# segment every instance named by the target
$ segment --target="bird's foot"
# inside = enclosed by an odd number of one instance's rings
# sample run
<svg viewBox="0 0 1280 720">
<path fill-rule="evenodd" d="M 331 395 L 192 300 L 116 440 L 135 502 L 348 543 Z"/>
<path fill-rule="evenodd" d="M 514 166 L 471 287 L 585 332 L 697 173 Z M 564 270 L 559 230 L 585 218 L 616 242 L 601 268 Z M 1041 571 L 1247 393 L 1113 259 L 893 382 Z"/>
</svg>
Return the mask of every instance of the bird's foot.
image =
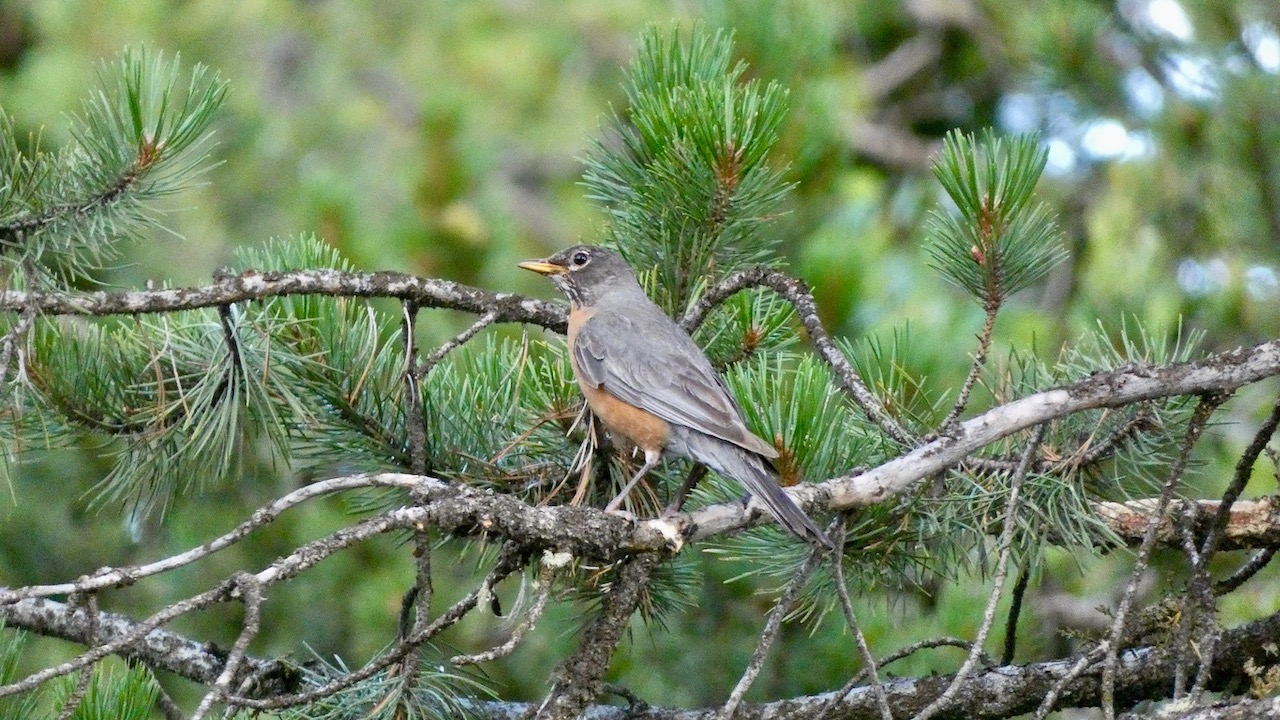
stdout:
<svg viewBox="0 0 1280 720">
<path fill-rule="evenodd" d="M 604 511 L 606 513 L 620 518 L 634 524 L 639 522 L 639 518 L 632 512 L 614 507 L 606 507 Z"/>
</svg>

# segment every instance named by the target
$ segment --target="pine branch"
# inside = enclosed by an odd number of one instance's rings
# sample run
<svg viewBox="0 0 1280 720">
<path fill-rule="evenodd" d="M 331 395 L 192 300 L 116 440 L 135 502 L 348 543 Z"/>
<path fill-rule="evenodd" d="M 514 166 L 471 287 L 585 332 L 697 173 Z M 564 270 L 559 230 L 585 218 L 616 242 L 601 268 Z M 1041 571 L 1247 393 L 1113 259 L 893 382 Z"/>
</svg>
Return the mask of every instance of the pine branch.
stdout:
<svg viewBox="0 0 1280 720">
<path fill-rule="evenodd" d="M 940 438 L 881 466 L 856 475 L 790 488 L 786 491 L 810 511 L 844 509 L 882 502 L 912 486 L 916 482 L 962 461 L 971 452 L 1026 428 L 1085 409 L 1121 405 L 1154 398 L 1227 391 L 1280 373 L 1280 340 L 1253 347 L 1213 356 L 1201 361 L 1157 367 L 1135 366 L 1093 376 L 1073 385 L 1039 393 L 999 407 L 959 425 L 955 434 Z M 623 532 L 624 520 L 585 508 L 565 507 L 530 508 L 519 501 L 503 494 L 437 482 L 431 496 L 441 504 L 432 510 L 432 522 L 451 531 L 482 528 L 499 535 L 538 546 L 564 547 L 581 556 L 608 557 L 615 553 L 662 549 L 681 534 L 666 519 L 641 522 L 632 533 Z M 337 479 L 295 492 L 256 514 L 254 518 L 198 553 L 174 561 L 173 565 L 153 565 L 147 575 L 191 562 L 201 554 L 231 544 L 287 507 L 325 492 L 378 483 L 415 483 L 414 477 L 389 474 Z M 745 528 L 760 521 L 760 515 L 736 502 L 707 507 L 687 515 L 683 524 L 694 527 L 693 540 Z M 0 591 L 0 602 L 41 595 L 112 586 L 130 581 L 130 573 L 107 573 L 90 586 L 43 586 L 39 592 Z M 1236 502 L 1232 517 L 1263 532 L 1259 544 L 1269 544 L 1270 525 L 1255 520 L 1260 515 L 1271 517 L 1269 505 Z M 1132 518 L 1113 505 L 1101 505 L 1103 517 L 1113 516 L 1115 528 L 1123 535 Z M 1249 533 L 1232 531 L 1230 522 L 1222 541 L 1227 548 L 1242 544 Z"/>
<path fill-rule="evenodd" d="M 211 285 L 201 287 L 112 292 L 0 291 L 0 310 L 22 310 L 28 306 L 45 315 L 78 315 L 99 316 L 170 312 L 208 308 L 266 298 L 305 295 L 392 298 L 416 302 L 418 306 L 467 311 L 479 315 L 495 312 L 497 321 L 530 323 L 559 332 L 564 332 L 566 310 L 563 304 L 527 298 L 509 293 L 495 293 L 446 280 L 426 278 L 395 272 L 348 272 L 326 269 L 263 272 L 247 270 L 237 275 L 223 275 Z"/>
<path fill-rule="evenodd" d="M 977 449 L 1031 426 L 1089 408 L 1115 406 L 1162 397 L 1229 391 L 1280 372 L 1280 340 L 1212 357 L 1202 361 L 1157 367 L 1136 366 L 1094 376 L 1073 385 L 1040 393 L 1006 404 L 959 425 L 955 434 L 943 437 L 878 467 L 856 475 L 786 489 L 808 511 L 837 510 L 883 502 L 923 479 L 960 462 Z M 587 508 L 564 507 L 529 508 L 518 500 L 500 493 L 440 483 L 431 493 L 435 505 L 430 516 L 434 524 L 453 532 L 479 529 L 536 546 L 568 548 L 578 556 L 613 557 L 613 553 L 662 550 L 682 534 L 670 519 L 645 521 L 628 533 L 625 521 Z M 761 514 L 736 502 L 711 506 L 680 517 L 679 525 L 694 528 L 690 541 L 741 529 L 761 522 Z M 339 489 L 386 482 L 413 484 L 413 476 L 391 475 L 361 476 L 341 483 L 339 479 L 290 494 L 202 552 L 210 552 L 237 540 L 281 510 L 314 495 Z M 0 591 L 0 601 L 128 583 L 129 573 L 109 573 L 86 587 L 44 586 L 38 592 Z M 1257 516 L 1271 513 L 1268 506 L 1237 502 L 1234 517 L 1264 533 L 1258 543 L 1269 544 L 1270 525 L 1256 523 Z M 1131 518 L 1110 505 L 1102 505 L 1104 518 L 1113 515 L 1116 531 L 1123 535 Z M 1227 529 L 1222 541 L 1227 548 L 1245 544 L 1248 534 Z M 199 554 L 173 561 L 175 566 L 192 562 Z M 146 574 L 168 570 L 169 565 L 153 565 Z"/>
<path fill-rule="evenodd" d="M 648 30 L 626 77 L 627 106 L 613 118 L 605 139 L 592 142 L 582 178 L 589 198 L 601 202 L 608 216 L 607 237 L 636 268 L 656 271 L 655 301 L 673 314 L 683 308 L 702 279 L 771 259 L 777 239 L 759 230 L 773 218 L 781 201 L 795 187 L 767 162 L 785 117 L 787 93 L 777 84 L 743 79 L 747 65 L 733 61 L 733 35 L 695 25 L 684 39 L 679 31 Z"/>
<path fill-rule="evenodd" d="M 955 130 L 945 137 L 943 156 L 935 166 L 935 174 L 958 210 L 957 214 L 933 211 L 925 228 L 930 240 L 927 250 L 933 265 L 947 280 L 980 300 L 989 315 L 999 308 L 1009 296 L 1039 281 L 1051 268 L 1066 258 L 1059 229 L 1044 204 L 1031 205 L 1035 188 L 1047 160 L 1047 152 L 1033 135 L 1003 139 L 988 130 L 980 141 Z"/>
<path fill-rule="evenodd" d="M 118 62 L 99 68 L 99 89 L 90 95 L 71 130 L 77 144 L 54 156 L 37 149 L 25 157 L 17 148 L 10 121 L 0 115 L 0 179 L 0 249 L 15 250 L 3 259 L 13 268 L 33 269 L 36 261 L 66 280 L 98 268 L 113 255 L 115 245 L 121 238 L 136 238 L 147 228 L 160 227 L 159 215 L 146 203 L 189 186 L 207 169 L 208 126 L 226 94 L 227 84 L 202 64 L 194 66 L 183 88 L 179 60 L 145 50 L 126 50 Z"/>
<path fill-rule="evenodd" d="M 1232 391 L 1243 386 L 1280 373 L 1280 341 L 1272 341 L 1255 346 L 1209 356 L 1197 361 L 1156 366 L 1134 363 L 1116 370 L 1100 373 L 1074 384 L 1045 391 L 1002 405 L 956 426 L 954 432 L 879 467 L 858 476 L 836 480 L 830 489 L 830 506 L 836 509 L 878 502 L 901 491 L 917 480 L 957 464 L 971 453 L 997 440 L 1046 421 L 1090 409 L 1124 406 L 1151 399 Z"/>
<path fill-rule="evenodd" d="M 1061 660 L 1018 666 L 1006 666 L 978 672 L 969 681 L 962 703 L 942 717 L 998 720 L 1030 712 L 1053 684 L 1065 675 L 1071 664 Z M 1280 613 L 1223 632 L 1209 675 L 1211 691 L 1250 684 L 1245 662 L 1251 658 L 1259 668 L 1272 665 L 1271 646 L 1280 639 Z M 765 703 L 740 704 L 734 717 L 747 719 L 815 717 L 827 704 L 834 704 L 833 718 L 879 720 L 879 707 L 871 688 L 864 687 Z M 1117 674 L 1118 685 L 1129 690 L 1116 700 L 1122 709 L 1143 701 L 1168 697 L 1175 661 L 1174 654 L 1164 647 L 1132 647 L 1121 659 Z M 212 682 L 226 662 L 215 648 L 163 631 L 153 631 L 144 637 L 157 662 L 178 654 L 172 649 L 181 647 L 184 663 L 159 666 L 200 682 Z M 941 675 L 922 678 L 888 679 L 883 686 L 892 706 L 904 715 L 911 715 L 937 698 L 951 682 L 953 676 Z M 655 706 L 626 707 L 593 705 L 584 709 L 593 719 L 692 720 L 707 717 L 708 708 L 690 709 Z M 246 656 L 244 662 L 260 680 L 258 690 L 265 697 L 288 691 L 297 681 L 296 671 L 284 663 Z M 1101 667 L 1082 674 L 1059 700 L 1057 707 L 1096 707 L 1099 698 Z M 533 714 L 535 706 L 525 703 L 475 701 L 468 708 L 477 718 L 513 720 Z M 61 604 L 48 601 L 27 601 L 23 608 L 30 611 L 37 602 L 48 609 L 53 623 L 70 623 L 67 639 L 81 643 L 85 624 Z M 103 617 L 107 632 L 130 632 L 132 620 L 106 612 Z"/>
<path fill-rule="evenodd" d="M 501 494 L 459 486 L 427 477 L 390 473 L 338 477 L 312 484 L 256 511 L 251 518 L 232 531 L 192 549 L 154 562 L 125 568 L 107 568 L 73 582 L 0 589 L 0 613 L 8 605 L 28 600 L 130 586 L 145 578 L 184 567 L 243 540 L 253 530 L 274 519 L 286 508 L 336 492 L 381 487 L 419 488 L 428 491 L 428 507 L 416 508 L 398 523 L 426 522 L 448 533 L 483 531 L 531 547 L 564 548 L 581 557 L 603 557 L 667 550 L 674 535 L 668 519 L 643 520 L 628 531 L 626 520 L 594 509 L 561 506 L 537 507 L 515 501 Z M 1280 545 L 1280 501 L 1268 498 L 1235 502 L 1219 541 L 1223 550 Z M 1175 547 L 1180 541 L 1178 530 L 1188 517 L 1197 520 L 1192 529 L 1197 537 L 1206 536 L 1221 501 L 1173 501 L 1157 529 L 1156 540 Z M 1134 541 L 1140 539 L 1152 520 L 1153 500 L 1145 499 L 1120 503 L 1108 502 L 1094 504 L 1095 511 L 1118 536 Z M 741 502 L 706 507 L 687 516 L 690 524 L 734 512 Z M 745 519 L 742 525 L 728 527 L 728 532 L 748 524 Z M 480 526 L 475 522 L 476 515 L 485 518 Z"/>
</svg>

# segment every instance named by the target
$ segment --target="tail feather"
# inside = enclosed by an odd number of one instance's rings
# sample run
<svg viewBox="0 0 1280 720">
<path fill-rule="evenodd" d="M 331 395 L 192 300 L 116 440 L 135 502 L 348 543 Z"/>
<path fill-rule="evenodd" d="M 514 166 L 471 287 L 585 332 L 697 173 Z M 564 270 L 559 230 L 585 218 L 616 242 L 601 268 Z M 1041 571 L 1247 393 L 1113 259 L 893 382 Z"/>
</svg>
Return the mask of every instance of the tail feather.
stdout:
<svg viewBox="0 0 1280 720">
<path fill-rule="evenodd" d="M 763 457 L 726 441 L 698 433 L 690 432 L 677 442 L 669 444 L 668 449 L 684 456 L 692 458 L 737 481 L 752 495 L 758 498 L 774 517 L 792 534 L 807 541 L 814 541 L 829 549 L 835 547 L 831 541 L 779 485 L 777 473 Z"/>
</svg>

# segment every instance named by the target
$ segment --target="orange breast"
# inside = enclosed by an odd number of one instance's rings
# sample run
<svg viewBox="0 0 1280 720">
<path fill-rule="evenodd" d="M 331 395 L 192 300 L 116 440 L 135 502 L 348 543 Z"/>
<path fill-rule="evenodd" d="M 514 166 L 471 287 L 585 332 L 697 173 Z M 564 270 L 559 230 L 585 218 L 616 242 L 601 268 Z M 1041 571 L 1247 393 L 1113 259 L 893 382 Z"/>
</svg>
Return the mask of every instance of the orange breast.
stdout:
<svg viewBox="0 0 1280 720">
<path fill-rule="evenodd" d="M 646 411 L 623 402 L 608 392 L 607 386 L 598 387 L 583 381 L 575 356 L 572 350 L 577 334 L 581 327 L 594 313 L 594 309 L 572 307 L 568 320 L 567 338 L 572 369 L 585 398 L 593 413 L 613 432 L 622 436 L 645 451 L 660 451 L 666 446 L 670 427 L 666 421 Z"/>
</svg>

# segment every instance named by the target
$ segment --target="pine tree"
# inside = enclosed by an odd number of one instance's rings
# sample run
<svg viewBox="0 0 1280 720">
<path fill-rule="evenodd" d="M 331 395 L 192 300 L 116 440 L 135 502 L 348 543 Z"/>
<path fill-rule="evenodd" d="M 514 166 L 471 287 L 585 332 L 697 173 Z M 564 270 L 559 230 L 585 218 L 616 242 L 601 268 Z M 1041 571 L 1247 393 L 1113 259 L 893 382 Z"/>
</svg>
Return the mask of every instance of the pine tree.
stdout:
<svg viewBox="0 0 1280 720">
<path fill-rule="evenodd" d="M 926 222 L 928 251 L 939 276 L 979 303 L 985 316 L 966 379 L 953 395 L 906 371 L 898 359 L 917 338 L 831 339 L 806 284 L 788 275 L 773 226 L 794 188 L 778 146 L 789 95 L 778 83 L 750 77 L 729 32 L 698 27 L 647 32 L 626 75 L 625 100 L 588 151 L 582 183 L 604 212 L 600 238 L 635 266 L 651 295 L 705 347 L 756 433 L 783 448 L 776 466 L 798 501 L 828 522 L 839 547 L 833 554 L 799 544 L 743 505 L 735 485 L 711 473 L 680 514 L 655 518 L 673 490 L 700 470 L 668 460 L 621 517 L 596 510 L 634 470 L 636 459 L 585 416 L 560 339 L 535 329 L 516 335 L 489 331 L 506 322 L 563 331 L 564 307 L 396 272 L 362 272 L 311 235 L 279 239 L 245 250 L 205 288 L 85 291 L 131 241 L 163 223 L 154 202 L 200 181 L 210 162 L 209 127 L 228 87 L 215 73 L 143 50 L 100 69 L 100 87 L 75 121 L 74 143 L 58 153 L 22 145 L 7 120 L 0 148 L 0 266 L 7 282 L 0 356 L 5 450 L 15 459 L 31 447 L 94 446 L 106 470 L 90 501 L 105 514 L 123 513 L 131 524 L 166 523 L 177 509 L 273 476 L 324 478 L 287 488 L 278 480 L 260 510 L 226 535 L 200 539 L 189 552 L 52 585 L 0 587 L 0 617 L 16 627 L 75 640 L 87 649 L 72 661 L 17 678 L 27 636 L 0 635 L 0 712 L 38 718 L 47 702 L 65 717 L 144 717 L 153 705 L 175 712 L 338 718 L 580 716 L 609 691 L 605 673 L 627 634 L 657 634 L 715 596 L 706 582 L 730 569 L 770 600 L 749 660 L 719 710 L 738 709 L 788 619 L 811 629 L 840 627 L 860 669 L 844 693 L 791 697 L 796 715 L 816 715 L 831 702 L 846 714 L 935 716 L 992 695 L 985 672 L 997 663 L 1011 689 L 999 713 L 1048 712 L 1064 691 L 1084 693 L 1113 714 L 1119 681 L 1142 689 L 1169 675 L 1205 688 L 1186 649 L 1208 637 L 1226 658 L 1260 651 L 1269 635 L 1218 629 L 1207 563 L 1224 540 L 1227 515 L 1280 416 L 1262 425 L 1211 522 L 1174 528 L 1157 522 L 1180 496 L 1194 449 L 1227 393 L 1280 372 L 1276 342 L 1191 362 L 1195 338 L 1166 338 L 1136 322 L 1078 339 L 1051 362 L 1025 347 L 991 362 L 996 320 L 1016 294 L 1038 284 L 1065 256 L 1059 222 L 1034 193 L 1047 159 L 1038 136 L 950 133 L 934 170 L 947 199 Z M 324 560 L 382 536 L 414 569 L 395 635 L 364 665 L 345 658 L 262 659 L 252 643 L 271 623 L 268 598 Z M 1126 545 L 1137 545 L 1132 578 L 1112 627 L 1085 655 L 1099 690 L 1079 690 L 1069 672 L 1012 666 L 1020 603 L 1054 547 L 1083 555 Z M 991 582 L 972 637 L 919 644 L 887 659 L 861 632 L 856 599 L 870 592 L 960 586 L 977 578 Z M 538 704 L 504 704 L 500 687 L 475 670 L 525 648 L 537 633 L 561 633 L 577 614 L 581 628 Z M 113 590 L 174 573 L 223 548 L 263 542 L 256 562 L 135 615 Z M 1137 580 L 1161 542 L 1185 549 L 1190 559 L 1186 596 L 1140 612 L 1132 607 Z M 277 517 L 341 493 L 350 513 L 336 530 L 274 542 L 262 536 Z M 931 684 L 894 682 L 881 670 L 887 662 L 936 646 L 959 646 L 966 656 L 953 675 Z M 214 649 L 162 625 L 230 602 L 242 608 L 230 648 Z M 420 318 L 433 309 L 464 310 L 475 320 L 440 348 L 421 347 Z M 178 709 L 151 674 L 160 669 L 197 681 L 202 695 L 191 710 Z M 1007 590 L 1005 653 L 998 663 L 984 655 Z M 504 627 L 507 638 L 477 642 L 460 631 L 462 618 Z M 103 669 L 110 654 L 135 662 L 129 670 Z M 1144 666 L 1120 650 L 1134 648 L 1155 658 Z"/>
</svg>

